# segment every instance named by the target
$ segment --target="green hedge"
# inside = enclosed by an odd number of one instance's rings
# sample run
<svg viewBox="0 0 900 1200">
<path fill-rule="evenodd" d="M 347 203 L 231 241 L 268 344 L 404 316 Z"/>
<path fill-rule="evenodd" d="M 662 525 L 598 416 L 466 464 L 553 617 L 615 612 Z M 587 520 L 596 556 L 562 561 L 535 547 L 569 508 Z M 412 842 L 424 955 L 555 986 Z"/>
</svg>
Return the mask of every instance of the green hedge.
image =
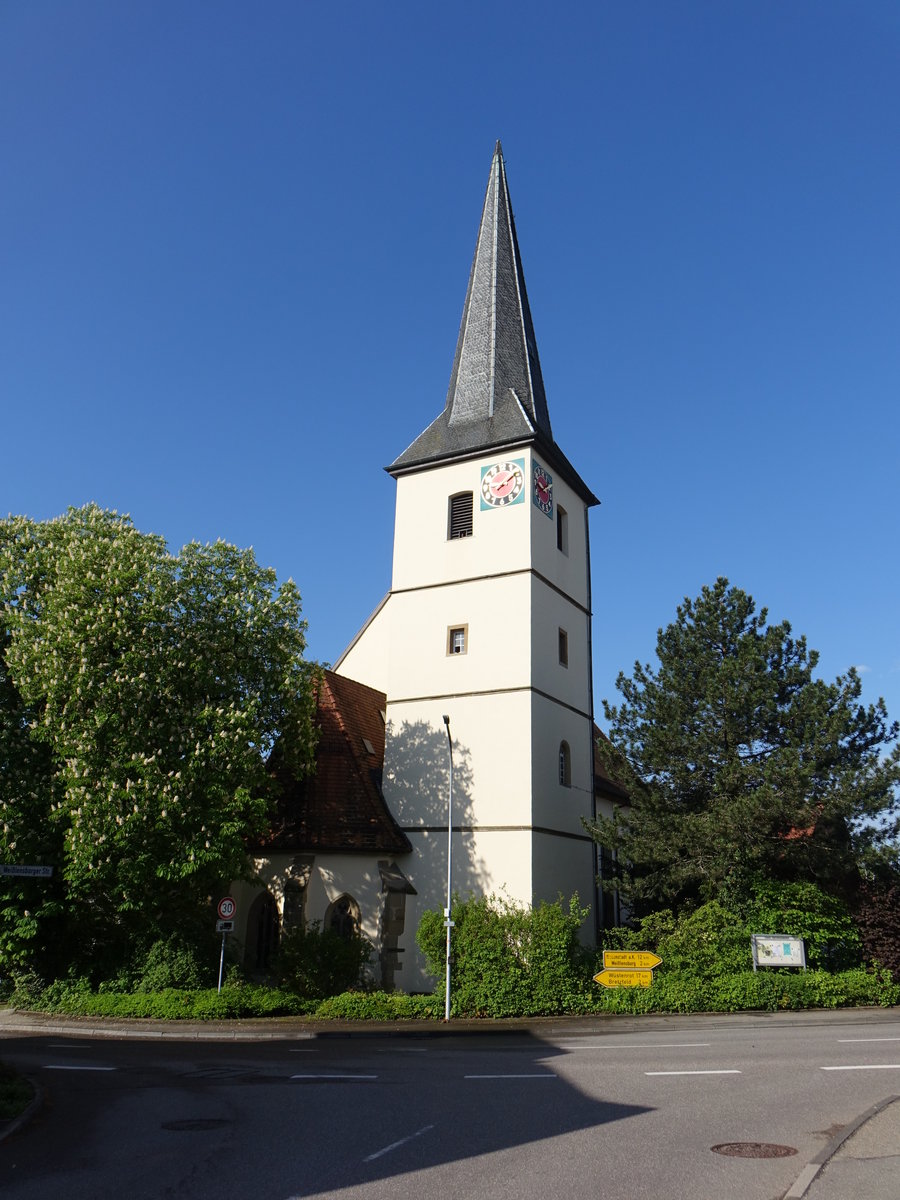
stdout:
<svg viewBox="0 0 900 1200">
<path fill-rule="evenodd" d="M 565 1006 L 556 1006 L 553 1012 L 573 1015 L 769 1011 L 866 1006 L 900 1006 L 900 983 L 893 982 L 889 971 L 858 969 L 832 974 L 822 971 L 794 972 L 783 970 L 742 971 L 704 979 L 688 972 L 656 970 L 651 987 L 608 990 L 583 978 L 569 987 Z M 425 997 L 383 992 L 349 992 L 321 1001 L 305 999 L 278 989 L 256 986 L 180 991 L 170 988 L 158 993 L 96 993 L 57 982 L 37 997 L 12 997 L 19 1008 L 87 1017 L 148 1018 L 171 1020 L 211 1020 L 309 1015 L 317 1019 L 388 1021 L 401 1020 L 439 1020 L 443 1015 L 443 993 Z M 515 1011 L 510 996 L 503 995 L 503 1017 L 535 1015 Z M 466 1010 L 456 997 L 452 1011 L 458 1018 L 485 1014 Z"/>
<path fill-rule="evenodd" d="M 596 999 L 591 1011 L 610 1013 L 683 1013 L 793 1010 L 863 1006 L 891 1006 L 900 1004 L 900 987 L 886 970 L 869 971 L 859 968 L 833 974 L 821 970 L 802 972 L 766 968 L 757 972 L 743 971 L 704 979 L 687 972 L 656 972 L 650 988 L 606 989 Z"/>
<path fill-rule="evenodd" d="M 527 910 L 498 897 L 477 897 L 462 902 L 455 896 L 452 908 L 451 1013 L 458 1016 L 521 1017 L 590 1011 L 593 953 L 586 951 L 579 941 L 579 932 L 589 910 L 581 907 L 576 896 L 569 902 L 541 903 Z M 444 994 L 445 948 L 446 931 L 442 913 L 432 910 L 424 913 L 417 934 L 417 943 L 425 955 L 429 971 L 438 977 L 437 995 Z"/>
<path fill-rule="evenodd" d="M 317 1003 L 282 990 L 259 986 L 223 987 L 220 994 L 214 989 L 179 990 L 170 988 L 154 993 L 139 993 L 93 992 L 76 983 L 62 981 L 49 985 L 38 996 L 13 994 L 12 1003 L 17 1007 L 72 1015 L 120 1018 L 150 1018 L 170 1020 L 205 1020 L 306 1015 L 314 1011 Z"/>
</svg>

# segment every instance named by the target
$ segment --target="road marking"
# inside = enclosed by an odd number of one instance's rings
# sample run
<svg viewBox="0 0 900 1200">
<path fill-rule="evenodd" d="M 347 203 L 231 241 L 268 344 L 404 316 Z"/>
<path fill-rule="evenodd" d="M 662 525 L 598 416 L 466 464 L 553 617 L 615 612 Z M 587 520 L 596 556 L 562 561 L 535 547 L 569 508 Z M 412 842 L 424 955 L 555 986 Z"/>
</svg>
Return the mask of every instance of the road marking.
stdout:
<svg viewBox="0 0 900 1200">
<path fill-rule="evenodd" d="M 434 1124 L 430 1124 L 412 1134 L 389 1145 L 363 1159 L 364 1162 L 371 1162 L 392 1151 L 416 1139 L 434 1128 Z"/>
<path fill-rule="evenodd" d="M 310 1079 L 349 1080 L 373 1080 L 378 1078 L 378 1075 L 338 1074 L 295 1074 L 288 1077 L 293 1080 Z"/>
<path fill-rule="evenodd" d="M 667 1076 L 690 1075 L 718 1075 L 739 1074 L 743 1073 L 736 1069 L 720 1069 L 716 1070 L 685 1070 L 663 1071 L 645 1071 L 644 1074 L 648 1076 Z"/>
<path fill-rule="evenodd" d="M 889 1042 L 900 1041 L 900 1037 L 882 1037 L 878 1038 L 868 1038 L 846 1039 L 838 1039 L 838 1043 L 857 1043 L 880 1042 Z"/>
<path fill-rule="evenodd" d="M 824 1071 L 845 1071 L 868 1070 L 900 1069 L 900 1064 L 864 1064 L 862 1065 L 850 1065 L 832 1066 L 820 1067 Z"/>
<path fill-rule="evenodd" d="M 587 1045 L 582 1045 L 572 1042 L 567 1043 L 559 1042 L 556 1044 L 561 1048 L 592 1050 L 614 1050 L 676 1048 L 694 1048 L 709 1047 L 712 1043 L 652 1043 L 611 1045 L 607 1044 Z"/>
<path fill-rule="evenodd" d="M 116 1067 L 108 1066 L 78 1065 L 44 1065 L 43 1069 L 51 1070 L 70 1071 L 84 1071 L 107 1072 L 115 1071 Z"/>
<path fill-rule="evenodd" d="M 462 1078 L 469 1080 L 482 1079 L 557 1079 L 557 1075 L 550 1073 L 540 1073 L 538 1074 L 476 1074 L 466 1075 Z"/>
</svg>

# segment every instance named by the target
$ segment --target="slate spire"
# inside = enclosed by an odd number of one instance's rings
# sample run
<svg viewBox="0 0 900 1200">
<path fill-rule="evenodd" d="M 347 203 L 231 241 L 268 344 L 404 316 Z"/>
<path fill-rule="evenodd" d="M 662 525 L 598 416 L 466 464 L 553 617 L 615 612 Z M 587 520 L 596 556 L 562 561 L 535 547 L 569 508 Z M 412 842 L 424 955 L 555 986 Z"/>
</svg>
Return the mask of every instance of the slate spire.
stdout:
<svg viewBox="0 0 900 1200">
<path fill-rule="evenodd" d="M 549 416 L 513 217 L 500 141 L 496 143 L 470 277 L 447 399 L 451 425 L 492 417 L 513 392 L 532 427 L 551 437 Z"/>
<path fill-rule="evenodd" d="M 496 141 L 444 412 L 388 469 L 393 470 L 519 441 L 553 439 L 531 314 L 529 308 L 500 140 Z"/>
<path fill-rule="evenodd" d="M 531 444 L 539 450 L 547 466 L 562 473 L 589 506 L 599 502 L 554 441 L 527 294 L 500 141 L 496 141 L 445 406 L 428 428 L 386 469 L 394 476 L 444 462 Z"/>
</svg>

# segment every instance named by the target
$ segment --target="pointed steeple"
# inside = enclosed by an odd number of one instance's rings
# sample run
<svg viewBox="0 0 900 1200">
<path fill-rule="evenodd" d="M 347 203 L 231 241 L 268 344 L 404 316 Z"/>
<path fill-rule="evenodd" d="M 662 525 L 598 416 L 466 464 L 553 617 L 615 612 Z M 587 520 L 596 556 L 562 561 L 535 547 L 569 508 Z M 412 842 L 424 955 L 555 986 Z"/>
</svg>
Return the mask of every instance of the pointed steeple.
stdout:
<svg viewBox="0 0 900 1200">
<path fill-rule="evenodd" d="M 468 458 L 503 448 L 535 444 L 551 467 L 561 471 L 589 506 L 599 502 L 554 442 L 512 211 L 501 144 L 496 141 L 444 412 L 386 469 L 393 475 L 460 458 Z"/>
<path fill-rule="evenodd" d="M 548 411 L 510 200 L 501 144 L 496 142 L 447 398 L 450 425 L 457 425 L 490 418 L 514 395 L 531 426 L 552 438 Z"/>
<path fill-rule="evenodd" d="M 553 438 L 512 211 L 501 144 L 496 141 L 444 412 L 392 465 L 391 471 L 514 442 Z"/>
</svg>

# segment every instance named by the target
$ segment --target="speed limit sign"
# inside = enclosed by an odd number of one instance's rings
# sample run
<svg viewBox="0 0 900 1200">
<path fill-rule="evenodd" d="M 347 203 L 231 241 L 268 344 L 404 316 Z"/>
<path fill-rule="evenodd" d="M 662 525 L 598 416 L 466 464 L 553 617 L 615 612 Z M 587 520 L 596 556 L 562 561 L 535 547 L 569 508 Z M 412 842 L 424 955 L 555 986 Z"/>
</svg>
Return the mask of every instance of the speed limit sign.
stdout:
<svg viewBox="0 0 900 1200">
<path fill-rule="evenodd" d="M 231 896 L 225 896 L 219 902 L 217 908 L 218 916 L 223 920 L 230 920 L 234 917 L 236 910 L 236 904 L 234 900 Z"/>
</svg>

